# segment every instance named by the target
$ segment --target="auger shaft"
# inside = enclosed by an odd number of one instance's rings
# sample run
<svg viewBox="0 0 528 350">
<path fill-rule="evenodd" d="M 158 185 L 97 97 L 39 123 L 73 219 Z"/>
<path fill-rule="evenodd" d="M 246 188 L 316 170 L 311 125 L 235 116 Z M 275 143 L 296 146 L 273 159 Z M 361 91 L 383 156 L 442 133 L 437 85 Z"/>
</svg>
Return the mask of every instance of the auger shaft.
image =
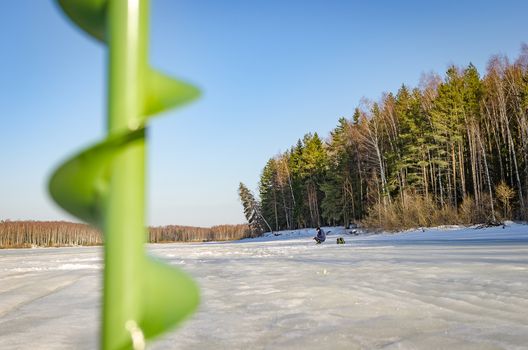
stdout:
<svg viewBox="0 0 528 350">
<path fill-rule="evenodd" d="M 102 330 L 102 349 L 131 348 L 131 333 L 125 326 L 132 324 L 139 324 L 142 314 L 142 279 L 145 255 L 144 249 L 145 235 L 145 139 L 141 138 L 134 141 L 114 159 L 110 170 L 111 176 L 109 191 L 105 209 L 105 219 L 104 225 L 105 237 L 105 261 L 104 282 L 105 288 Z M 138 128 L 143 122 L 144 98 L 143 93 L 146 82 L 147 64 L 148 0 L 111 0 L 108 4 L 107 40 L 109 44 L 108 89 L 108 128 L 109 136 Z"/>
</svg>

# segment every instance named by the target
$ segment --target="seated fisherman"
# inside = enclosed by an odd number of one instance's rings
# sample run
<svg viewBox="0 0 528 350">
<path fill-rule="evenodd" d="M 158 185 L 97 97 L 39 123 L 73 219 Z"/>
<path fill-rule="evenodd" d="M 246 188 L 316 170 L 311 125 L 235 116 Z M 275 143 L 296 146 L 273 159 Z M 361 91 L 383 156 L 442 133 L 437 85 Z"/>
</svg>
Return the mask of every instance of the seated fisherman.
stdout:
<svg viewBox="0 0 528 350">
<path fill-rule="evenodd" d="M 324 231 L 319 227 L 317 227 L 316 230 L 317 234 L 316 237 L 312 238 L 317 242 L 318 245 L 326 240 L 326 235 Z"/>
</svg>

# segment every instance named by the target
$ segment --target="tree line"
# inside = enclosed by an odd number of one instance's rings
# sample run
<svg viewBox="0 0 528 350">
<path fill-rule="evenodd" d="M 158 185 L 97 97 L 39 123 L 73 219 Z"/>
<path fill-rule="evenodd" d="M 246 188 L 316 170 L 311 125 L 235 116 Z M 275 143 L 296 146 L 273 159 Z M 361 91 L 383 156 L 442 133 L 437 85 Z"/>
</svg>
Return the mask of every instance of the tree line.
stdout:
<svg viewBox="0 0 528 350">
<path fill-rule="evenodd" d="M 219 225 L 208 228 L 198 227 L 173 225 L 153 227 L 149 227 L 149 242 L 153 243 L 176 242 L 196 242 L 217 241 L 236 240 L 253 237 L 253 236 L 247 224 L 240 224 L 236 225 Z"/>
<path fill-rule="evenodd" d="M 42 247 L 102 245 L 104 240 L 101 232 L 90 225 L 63 221 L 14 221 L 6 220 L 0 222 L 0 248 L 16 248 L 37 246 Z M 220 225 L 207 228 L 175 225 L 151 227 L 148 228 L 148 242 L 152 243 L 173 242 L 192 242 L 236 240 L 253 236 L 247 224 L 239 225 Z"/>
<path fill-rule="evenodd" d="M 489 61 L 485 73 L 482 77 L 473 64 L 463 67 L 450 66 L 443 78 L 434 73 L 423 75 L 418 87 L 412 88 L 404 84 L 395 92 L 384 93 L 378 101 L 363 99 L 350 118 L 340 118 L 336 126 L 324 141 L 316 132 L 307 134 L 288 150 L 273 157 L 267 161 L 260 176 L 257 199 L 242 182 L 239 191 L 247 220 L 253 231 L 281 230 L 326 225 L 347 225 L 355 222 L 370 227 L 392 229 L 460 223 L 494 223 L 506 219 L 528 220 L 528 46 L 523 44 L 518 58 L 512 61 L 507 56 L 495 55 Z"/>
</svg>

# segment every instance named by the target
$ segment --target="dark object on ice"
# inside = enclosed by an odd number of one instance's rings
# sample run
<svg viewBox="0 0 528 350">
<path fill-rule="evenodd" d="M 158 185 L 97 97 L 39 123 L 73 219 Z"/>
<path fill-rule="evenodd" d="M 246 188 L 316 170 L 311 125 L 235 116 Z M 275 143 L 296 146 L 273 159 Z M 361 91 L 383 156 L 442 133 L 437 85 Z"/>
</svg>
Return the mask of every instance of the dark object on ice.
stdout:
<svg viewBox="0 0 528 350">
<path fill-rule="evenodd" d="M 491 220 L 479 225 L 474 228 L 479 229 L 491 227 L 502 226 L 504 230 L 505 226 L 505 223 L 499 221 L 493 220 Z"/>
<path fill-rule="evenodd" d="M 336 243 L 339 244 L 345 244 L 345 241 L 343 237 L 339 237 L 338 239 L 337 237 Z"/>
<path fill-rule="evenodd" d="M 319 227 L 317 227 L 316 230 L 317 234 L 316 237 L 312 238 L 317 242 L 315 243 L 319 244 L 325 241 L 326 239 L 326 235 L 324 231 Z"/>
<path fill-rule="evenodd" d="M 279 236 L 282 234 L 280 233 L 273 233 L 274 236 Z"/>
</svg>

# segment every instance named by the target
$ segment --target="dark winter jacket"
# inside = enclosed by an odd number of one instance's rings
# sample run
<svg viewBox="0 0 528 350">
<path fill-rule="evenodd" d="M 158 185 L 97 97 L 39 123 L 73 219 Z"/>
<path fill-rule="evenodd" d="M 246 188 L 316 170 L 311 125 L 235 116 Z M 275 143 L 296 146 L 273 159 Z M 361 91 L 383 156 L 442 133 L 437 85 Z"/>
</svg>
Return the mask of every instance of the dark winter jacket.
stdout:
<svg viewBox="0 0 528 350">
<path fill-rule="evenodd" d="M 320 242 L 324 242 L 326 240 L 326 236 L 325 232 L 321 229 L 320 228 L 318 232 L 317 233 L 317 237 L 316 235 L 317 240 L 322 241 Z"/>
</svg>

